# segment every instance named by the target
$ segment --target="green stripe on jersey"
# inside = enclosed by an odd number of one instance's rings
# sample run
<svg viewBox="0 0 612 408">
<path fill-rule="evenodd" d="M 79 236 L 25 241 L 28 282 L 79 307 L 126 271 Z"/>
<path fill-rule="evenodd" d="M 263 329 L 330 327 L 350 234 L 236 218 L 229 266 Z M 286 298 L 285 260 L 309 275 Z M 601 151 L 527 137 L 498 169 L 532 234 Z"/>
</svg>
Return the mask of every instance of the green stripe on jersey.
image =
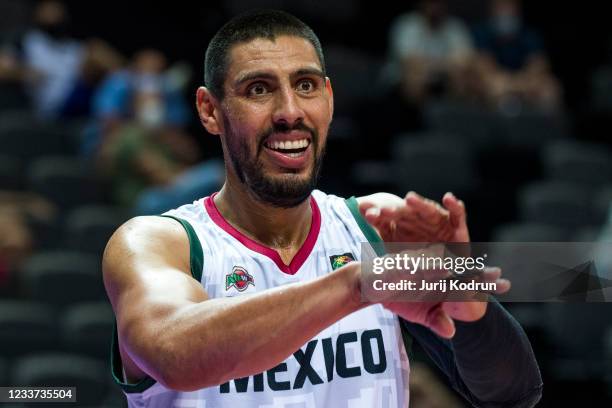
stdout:
<svg viewBox="0 0 612 408">
<path fill-rule="evenodd" d="M 374 250 L 378 256 L 382 256 L 385 254 L 384 243 L 378 234 L 370 224 L 364 219 L 359 210 L 357 199 L 353 196 L 345 200 L 347 206 L 351 212 L 357 224 Z"/>
<path fill-rule="evenodd" d="M 357 224 L 378 256 L 384 256 L 385 252 L 384 243 L 378 234 L 370 224 L 364 219 L 359 210 L 359 206 L 356 198 L 353 196 L 344 201 L 351 212 Z M 412 355 L 412 337 L 402 322 L 402 320 L 399 316 L 400 322 L 400 326 L 405 348 L 408 355 Z"/>
<path fill-rule="evenodd" d="M 186 220 L 170 215 L 162 215 L 162 217 L 167 217 L 175 220 L 181 224 L 185 230 L 188 236 L 190 249 L 190 268 L 193 278 L 200 282 L 202 277 L 203 263 L 203 253 L 200 241 L 192 225 Z"/>
<path fill-rule="evenodd" d="M 113 330 L 111 344 L 111 371 L 114 382 L 122 388 L 125 393 L 141 393 L 153 386 L 156 382 L 152 377 L 147 376 L 137 383 L 131 384 L 124 379 L 122 362 L 118 344 L 117 332 L 117 328 L 115 323 Z"/>
</svg>

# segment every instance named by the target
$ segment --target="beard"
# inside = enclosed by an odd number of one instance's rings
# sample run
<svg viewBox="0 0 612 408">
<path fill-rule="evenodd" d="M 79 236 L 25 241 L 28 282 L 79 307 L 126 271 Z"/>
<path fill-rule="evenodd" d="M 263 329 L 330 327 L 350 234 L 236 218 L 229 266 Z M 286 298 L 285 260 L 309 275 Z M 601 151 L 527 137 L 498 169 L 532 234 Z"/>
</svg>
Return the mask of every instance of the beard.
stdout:
<svg viewBox="0 0 612 408">
<path fill-rule="evenodd" d="M 234 169 L 240 181 L 257 201 L 280 208 L 292 208 L 297 206 L 307 199 L 316 186 L 322 165 L 324 150 L 318 151 L 319 138 L 318 132 L 300 122 L 292 127 L 281 124 L 276 124 L 271 128 L 264 131 L 257 135 L 257 148 L 254 156 L 250 153 L 248 145 L 232 131 L 230 123 L 226 120 L 225 127 L 227 131 L 227 153 Z M 293 130 L 298 130 L 310 133 L 313 152 L 313 165 L 310 174 L 303 178 L 298 174 L 298 170 L 289 170 L 294 173 L 285 173 L 279 177 L 274 177 L 266 174 L 261 157 L 266 139 L 274 133 L 287 133 Z"/>
</svg>

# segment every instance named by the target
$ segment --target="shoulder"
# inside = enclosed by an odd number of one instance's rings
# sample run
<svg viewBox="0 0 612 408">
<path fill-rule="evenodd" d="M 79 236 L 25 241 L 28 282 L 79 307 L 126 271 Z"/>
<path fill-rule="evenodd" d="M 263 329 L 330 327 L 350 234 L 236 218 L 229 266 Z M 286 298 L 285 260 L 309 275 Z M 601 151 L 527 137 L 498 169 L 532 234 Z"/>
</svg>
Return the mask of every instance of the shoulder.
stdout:
<svg viewBox="0 0 612 408">
<path fill-rule="evenodd" d="M 349 199 L 331 194 L 325 193 L 319 190 L 315 190 L 311 193 L 314 200 L 317 205 L 322 212 L 329 210 L 335 209 L 339 207 L 341 208 L 345 208 Z"/>
<path fill-rule="evenodd" d="M 332 223 L 339 222 L 346 227 L 354 225 L 361 217 L 359 210 L 359 202 L 357 198 L 353 197 L 346 198 L 321 192 L 322 191 L 315 190 L 312 195 L 320 210 L 323 223 Z"/>
<path fill-rule="evenodd" d="M 168 242 L 180 240 L 184 234 L 183 230 L 177 222 L 167 217 L 157 216 L 141 216 L 130 219 L 117 229 L 109 242 L 118 241 L 126 241 L 127 244 L 147 243 L 145 242 L 153 243 L 160 241 Z"/>
<path fill-rule="evenodd" d="M 110 239 L 105 249 L 103 257 L 103 268 L 105 276 L 135 265 L 170 264 L 180 266 L 189 260 L 189 244 L 187 235 L 181 225 L 173 219 L 157 216 L 143 216 L 130 219 L 117 229 Z"/>
</svg>

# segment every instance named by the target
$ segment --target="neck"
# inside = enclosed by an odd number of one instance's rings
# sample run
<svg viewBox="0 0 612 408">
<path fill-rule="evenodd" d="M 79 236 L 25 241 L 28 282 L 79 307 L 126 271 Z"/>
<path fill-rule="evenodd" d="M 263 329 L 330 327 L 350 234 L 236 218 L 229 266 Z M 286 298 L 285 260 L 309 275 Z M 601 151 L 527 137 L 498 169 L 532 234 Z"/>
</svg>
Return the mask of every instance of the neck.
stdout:
<svg viewBox="0 0 612 408">
<path fill-rule="evenodd" d="M 244 188 L 236 186 L 227 179 L 221 190 L 215 197 L 215 204 L 221 214 L 228 222 L 242 233 L 264 245 L 279 251 L 282 259 L 288 264 L 304 242 L 310 229 L 312 217 L 312 212 L 309 199 L 292 208 L 280 208 L 259 201 L 252 197 Z"/>
</svg>

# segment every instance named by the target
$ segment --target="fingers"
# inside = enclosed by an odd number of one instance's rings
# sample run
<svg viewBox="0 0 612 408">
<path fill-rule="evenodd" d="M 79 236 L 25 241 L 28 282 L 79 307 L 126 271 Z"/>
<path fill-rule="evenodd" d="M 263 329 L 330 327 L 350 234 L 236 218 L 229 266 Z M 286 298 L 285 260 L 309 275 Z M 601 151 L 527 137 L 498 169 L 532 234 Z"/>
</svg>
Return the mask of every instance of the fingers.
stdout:
<svg viewBox="0 0 612 408">
<path fill-rule="evenodd" d="M 367 221 L 372 224 L 378 221 L 381 211 L 379 207 L 371 206 L 369 208 L 362 210 L 362 214 L 366 220 Z"/>
<path fill-rule="evenodd" d="M 362 215 L 366 220 L 370 224 L 378 228 L 382 227 L 384 223 L 388 222 L 397 218 L 397 208 L 393 207 L 380 207 L 373 203 L 369 202 L 364 202 L 360 204 L 359 209 Z"/>
<path fill-rule="evenodd" d="M 510 280 L 501 278 L 496 281 L 496 289 L 494 293 L 499 295 L 505 293 L 509 291 L 511 287 L 511 282 Z"/>
<path fill-rule="evenodd" d="M 359 203 L 359 209 L 360 213 L 364 216 L 366 215 L 368 209 L 372 208 L 376 208 L 376 207 L 373 203 L 366 201 Z"/>
<path fill-rule="evenodd" d="M 458 199 L 453 193 L 447 192 L 444 196 L 442 201 L 444 206 L 448 211 L 450 215 L 451 224 L 456 227 L 466 222 L 466 218 L 465 205 L 463 201 Z"/>
<path fill-rule="evenodd" d="M 439 336 L 445 338 L 452 338 L 455 333 L 455 325 L 453 321 L 449 315 L 445 312 L 441 305 L 438 305 L 430 310 L 428 314 L 425 322 L 425 326 L 427 327 Z"/>
<path fill-rule="evenodd" d="M 381 232 L 392 232 L 387 238 L 396 240 L 401 239 L 412 242 L 420 241 L 425 242 L 449 242 L 453 240 L 455 235 L 455 228 L 450 221 L 451 216 L 449 209 L 443 207 L 435 201 L 425 198 L 414 192 L 409 192 L 404 199 L 404 205 L 384 206 L 379 206 L 375 203 L 366 201 L 359 204 L 359 210 L 367 222 Z"/>
<path fill-rule="evenodd" d="M 444 208 L 436 202 L 425 198 L 414 192 L 410 192 L 405 196 L 406 208 L 412 208 L 420 220 L 423 229 L 431 233 L 435 234 L 437 241 L 450 241 L 454 234 L 454 226 L 449 222 L 450 218 L 450 214 L 448 210 Z"/>
<path fill-rule="evenodd" d="M 509 291 L 511 287 L 511 282 L 507 279 L 501 277 L 502 272 L 500 268 L 496 267 L 486 267 L 482 275 L 482 281 L 495 283 L 495 290 L 491 293 L 497 294 L 501 294 L 505 293 Z"/>
<path fill-rule="evenodd" d="M 437 202 L 423 197 L 414 192 L 409 192 L 405 198 L 406 203 L 414 208 L 419 215 L 421 217 L 433 225 L 438 225 L 449 218 L 449 211 L 441 206 Z"/>
<path fill-rule="evenodd" d="M 501 278 L 502 270 L 498 267 L 485 267 L 484 269 L 473 272 L 466 272 L 465 274 L 453 273 L 452 278 L 457 279 L 463 282 L 468 283 L 472 282 L 490 284 L 494 283 L 495 285 L 494 289 L 480 290 L 482 289 L 460 291 L 460 292 L 455 291 L 452 295 L 449 295 L 449 299 L 453 301 L 486 301 L 487 297 L 482 295 L 493 294 L 503 294 L 509 291 L 511 287 L 511 282 L 507 279 Z"/>
</svg>

